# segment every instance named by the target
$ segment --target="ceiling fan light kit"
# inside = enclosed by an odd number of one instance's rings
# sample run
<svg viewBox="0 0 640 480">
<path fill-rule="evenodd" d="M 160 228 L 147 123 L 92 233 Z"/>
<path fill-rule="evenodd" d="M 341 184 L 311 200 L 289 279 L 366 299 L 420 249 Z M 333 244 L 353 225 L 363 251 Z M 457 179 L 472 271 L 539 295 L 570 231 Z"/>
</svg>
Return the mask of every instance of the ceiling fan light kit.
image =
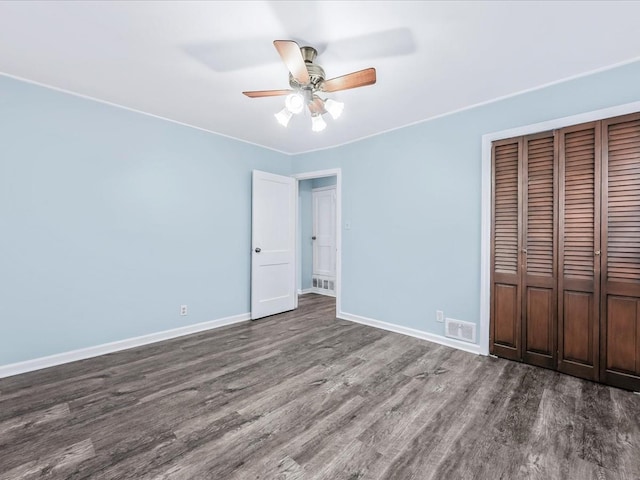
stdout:
<svg viewBox="0 0 640 480">
<path fill-rule="evenodd" d="M 325 78 L 325 73 L 322 67 L 314 63 L 317 53 L 316 49 L 308 46 L 300 47 L 296 42 L 288 40 L 275 40 L 274 45 L 289 71 L 289 84 L 292 90 L 247 91 L 242 93 L 251 98 L 256 98 L 286 95 L 284 108 L 274 115 L 278 122 L 286 128 L 293 114 L 300 114 L 306 105 L 311 114 L 312 126 L 312 131 L 317 132 L 324 130 L 327 124 L 321 115 L 329 113 L 333 119 L 338 119 L 344 109 L 344 103 L 328 98 L 321 98 L 318 93 L 333 92 L 375 84 L 376 80 L 376 72 L 374 68 L 370 68 L 327 80 Z"/>
<path fill-rule="evenodd" d="M 287 110 L 293 114 L 297 114 L 301 113 L 304 107 L 305 103 L 304 96 L 297 92 L 288 95 L 285 99 L 285 106 Z"/>
<path fill-rule="evenodd" d="M 275 114 L 274 115 L 276 119 L 282 126 L 286 127 L 288 124 L 292 116 L 292 113 L 285 107 L 279 112 Z"/>
<path fill-rule="evenodd" d="M 323 131 L 326 127 L 327 125 L 323 118 L 320 114 L 315 114 L 311 116 L 312 122 L 312 131 L 317 132 Z"/>
<path fill-rule="evenodd" d="M 334 120 L 340 117 L 344 109 L 344 103 L 330 99 L 325 99 L 324 104 L 325 108 L 330 115 L 331 115 Z"/>
</svg>

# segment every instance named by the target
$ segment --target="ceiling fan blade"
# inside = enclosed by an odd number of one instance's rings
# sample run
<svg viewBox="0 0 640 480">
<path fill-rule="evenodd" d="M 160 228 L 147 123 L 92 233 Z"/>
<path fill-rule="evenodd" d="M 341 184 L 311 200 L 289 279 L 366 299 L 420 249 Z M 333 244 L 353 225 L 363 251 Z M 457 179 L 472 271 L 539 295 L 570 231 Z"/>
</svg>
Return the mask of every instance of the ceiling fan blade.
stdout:
<svg viewBox="0 0 640 480">
<path fill-rule="evenodd" d="M 332 92 L 344 90 L 375 84 L 376 82 L 376 72 L 375 68 L 370 68 L 355 72 L 349 74 L 324 81 L 321 87 L 322 90 L 326 92 Z"/>
<path fill-rule="evenodd" d="M 308 84 L 310 81 L 309 75 L 303 58 L 301 53 L 300 48 L 296 42 L 288 40 L 275 40 L 273 43 L 285 64 L 295 80 L 302 84 Z"/>
<path fill-rule="evenodd" d="M 241 92 L 245 95 L 251 98 L 255 98 L 275 96 L 280 96 L 287 95 L 293 92 L 290 88 L 285 90 L 277 90 L 255 91 L 249 91 Z"/>
</svg>

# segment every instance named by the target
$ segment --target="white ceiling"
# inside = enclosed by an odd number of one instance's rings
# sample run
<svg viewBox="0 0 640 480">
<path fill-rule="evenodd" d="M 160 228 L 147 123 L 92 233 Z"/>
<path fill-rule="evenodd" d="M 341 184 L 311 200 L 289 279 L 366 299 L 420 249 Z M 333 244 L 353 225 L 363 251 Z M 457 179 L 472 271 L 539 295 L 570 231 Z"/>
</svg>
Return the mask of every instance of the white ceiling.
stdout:
<svg viewBox="0 0 640 480">
<path fill-rule="evenodd" d="M 176 1 L 106 2 L 4 2 L 0 2 L 0 71 L 9 74 L 135 109 L 292 154 L 339 145 L 455 110 L 640 57 L 639 2 L 588 1 L 525 2 L 323 1 L 309 2 L 275 1 L 197 2 Z M 287 129 L 279 126 L 272 115 L 282 108 L 283 97 L 248 99 L 241 91 L 288 88 L 288 74 L 271 42 L 275 39 L 290 39 L 316 47 L 320 53 L 316 62 L 323 66 L 329 78 L 371 66 L 377 68 L 378 84 L 330 95 L 346 103 L 344 114 L 337 122 L 327 117 L 328 129 L 317 134 L 311 131 L 309 114 L 293 117 Z"/>
</svg>

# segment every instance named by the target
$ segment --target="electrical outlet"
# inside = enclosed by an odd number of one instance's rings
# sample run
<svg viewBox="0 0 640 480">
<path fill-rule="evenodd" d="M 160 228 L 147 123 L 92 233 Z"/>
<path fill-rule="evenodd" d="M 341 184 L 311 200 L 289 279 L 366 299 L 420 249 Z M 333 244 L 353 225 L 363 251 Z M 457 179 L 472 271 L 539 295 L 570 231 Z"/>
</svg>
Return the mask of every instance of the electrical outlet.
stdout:
<svg viewBox="0 0 640 480">
<path fill-rule="evenodd" d="M 186 305 L 181 305 L 180 308 L 180 315 L 183 316 L 187 316 L 188 314 L 188 306 Z"/>
<path fill-rule="evenodd" d="M 437 310 L 436 313 L 436 322 L 443 323 L 444 323 L 444 312 L 440 310 Z"/>
</svg>

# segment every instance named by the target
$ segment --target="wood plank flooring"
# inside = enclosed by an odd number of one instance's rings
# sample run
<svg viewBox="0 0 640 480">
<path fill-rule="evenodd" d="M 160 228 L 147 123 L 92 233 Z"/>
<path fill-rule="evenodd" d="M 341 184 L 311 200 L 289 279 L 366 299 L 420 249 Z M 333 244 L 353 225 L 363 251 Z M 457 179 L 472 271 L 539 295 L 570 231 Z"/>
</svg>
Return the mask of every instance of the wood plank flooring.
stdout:
<svg viewBox="0 0 640 480">
<path fill-rule="evenodd" d="M 43 478 L 76 479 L 346 479 L 640 479 L 640 396 L 520 363 L 474 355 L 423 341 L 336 319 L 333 298 L 304 295 L 297 311 L 0 380 L 0 480 Z"/>
</svg>

